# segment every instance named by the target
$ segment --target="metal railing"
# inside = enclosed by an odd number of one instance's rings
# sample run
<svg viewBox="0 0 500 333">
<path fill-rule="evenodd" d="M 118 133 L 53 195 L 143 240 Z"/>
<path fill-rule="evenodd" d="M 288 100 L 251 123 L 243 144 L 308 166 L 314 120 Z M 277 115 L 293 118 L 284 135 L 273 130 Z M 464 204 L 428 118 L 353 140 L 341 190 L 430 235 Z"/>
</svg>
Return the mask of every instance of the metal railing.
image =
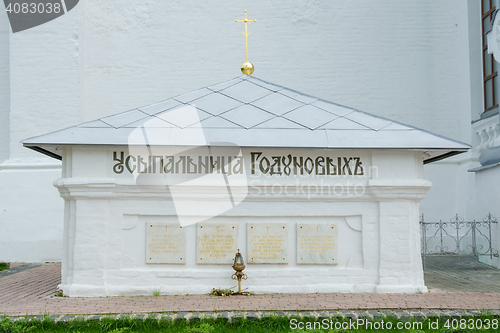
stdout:
<svg viewBox="0 0 500 333">
<path fill-rule="evenodd" d="M 481 221 L 466 221 L 457 215 L 448 222 L 425 222 L 423 213 L 420 220 L 421 238 L 421 250 L 423 258 L 427 256 L 461 256 L 465 255 L 472 256 L 489 255 L 491 258 L 500 256 L 497 250 L 492 247 L 492 226 L 498 223 L 496 218 L 489 214 Z"/>
</svg>

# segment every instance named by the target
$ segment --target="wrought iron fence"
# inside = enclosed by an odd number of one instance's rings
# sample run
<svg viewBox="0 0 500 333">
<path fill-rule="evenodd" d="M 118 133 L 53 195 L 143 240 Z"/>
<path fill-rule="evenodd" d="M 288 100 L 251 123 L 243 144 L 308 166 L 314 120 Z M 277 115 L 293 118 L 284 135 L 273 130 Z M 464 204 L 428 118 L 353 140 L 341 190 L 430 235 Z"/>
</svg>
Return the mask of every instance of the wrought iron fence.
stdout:
<svg viewBox="0 0 500 333">
<path fill-rule="evenodd" d="M 467 255 L 471 256 L 488 255 L 492 258 L 500 256 L 497 250 L 492 247 L 492 226 L 498 223 L 496 218 L 489 214 L 481 221 L 466 221 L 457 215 L 448 222 L 425 222 L 423 213 L 420 220 L 421 236 L 421 248 L 423 259 L 427 256 L 441 256 L 445 255 L 456 256 Z"/>
</svg>

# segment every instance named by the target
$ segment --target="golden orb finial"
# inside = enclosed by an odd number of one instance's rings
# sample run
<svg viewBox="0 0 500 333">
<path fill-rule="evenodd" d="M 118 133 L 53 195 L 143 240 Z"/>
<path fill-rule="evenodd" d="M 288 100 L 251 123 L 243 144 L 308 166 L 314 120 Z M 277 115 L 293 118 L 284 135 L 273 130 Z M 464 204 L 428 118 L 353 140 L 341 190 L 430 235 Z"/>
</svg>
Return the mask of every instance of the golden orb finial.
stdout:
<svg viewBox="0 0 500 333">
<path fill-rule="evenodd" d="M 247 61 L 241 65 L 241 71 L 243 74 L 250 75 L 254 72 L 254 68 L 253 64 Z"/>
<path fill-rule="evenodd" d="M 247 12 L 245 9 L 245 17 L 241 20 L 235 20 L 235 22 L 243 22 L 241 23 L 245 25 L 245 32 L 242 34 L 245 36 L 246 46 L 246 62 L 242 64 L 241 69 L 242 73 L 247 75 L 251 75 L 254 71 L 254 67 L 252 63 L 249 62 L 248 57 L 248 37 L 250 34 L 247 29 L 247 25 L 251 22 L 256 22 L 256 20 L 250 20 L 247 16 Z"/>
</svg>

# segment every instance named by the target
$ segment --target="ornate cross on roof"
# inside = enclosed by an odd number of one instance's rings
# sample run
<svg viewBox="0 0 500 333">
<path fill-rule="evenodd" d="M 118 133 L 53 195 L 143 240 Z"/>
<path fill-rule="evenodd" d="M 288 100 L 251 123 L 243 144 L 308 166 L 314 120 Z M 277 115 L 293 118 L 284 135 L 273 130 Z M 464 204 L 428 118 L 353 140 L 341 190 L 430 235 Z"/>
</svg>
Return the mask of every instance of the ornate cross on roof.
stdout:
<svg viewBox="0 0 500 333">
<path fill-rule="evenodd" d="M 249 62 L 248 57 L 248 37 L 250 34 L 247 29 L 248 24 L 250 24 L 250 22 L 256 22 L 256 20 L 250 20 L 247 16 L 247 12 L 245 9 L 245 17 L 241 20 L 235 20 L 235 22 L 243 22 L 242 24 L 246 25 L 245 26 L 245 32 L 242 34 L 245 36 L 246 46 L 246 62 L 242 64 L 241 69 L 242 73 L 245 74 L 250 75 L 254 72 L 254 68 L 253 64 Z"/>
</svg>

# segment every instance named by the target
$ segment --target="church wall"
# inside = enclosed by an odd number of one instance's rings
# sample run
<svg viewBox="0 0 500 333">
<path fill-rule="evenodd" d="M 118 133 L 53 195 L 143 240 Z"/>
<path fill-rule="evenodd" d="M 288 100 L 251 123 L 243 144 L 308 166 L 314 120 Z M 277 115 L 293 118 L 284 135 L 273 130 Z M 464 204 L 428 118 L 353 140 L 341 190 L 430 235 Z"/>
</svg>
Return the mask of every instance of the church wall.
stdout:
<svg viewBox="0 0 500 333">
<path fill-rule="evenodd" d="M 9 86 L 10 82 L 10 78 L 9 39 L 9 25 L 6 16 L 1 15 L 0 18 L 0 163 L 9 157 L 9 124 L 10 90 Z"/>
<path fill-rule="evenodd" d="M 490 213 L 498 220 L 500 216 L 500 208 L 498 204 L 500 201 L 500 194 L 498 190 L 500 187 L 500 166 L 496 166 L 479 171 L 475 173 L 477 184 L 478 212 L 484 217 Z M 492 242 L 491 246 L 498 252 L 500 248 L 500 228 L 497 222 L 497 224 L 492 225 Z M 500 259 L 497 257 L 490 258 L 490 256 L 481 256 L 479 261 L 486 263 L 500 269 Z M 483 246 L 483 251 L 489 247 L 482 237 L 479 237 L 479 244 Z"/>
<path fill-rule="evenodd" d="M 4 163 L 0 168 L 0 262 L 35 262 L 60 261 L 61 257 L 63 221 L 62 201 L 53 185 L 53 180 L 60 177 L 60 170 L 52 164 L 13 163 L 9 164 Z"/>
<path fill-rule="evenodd" d="M 36 247 L 40 256 L 35 257 L 23 246 L 6 256 L 0 250 L 0 260 L 25 261 L 60 260 L 51 249 L 45 256 L 42 250 L 48 242 L 55 248 L 61 247 L 63 207 L 61 199 L 49 184 L 60 176 L 60 163 L 22 147 L 20 140 L 151 103 L 240 75 L 239 66 L 244 60 L 244 42 L 241 32 L 242 27 L 233 20 L 242 16 L 244 8 L 258 21 L 250 26 L 250 59 L 256 67 L 255 76 L 296 90 L 468 142 L 463 116 L 457 117 L 456 111 L 463 104 L 459 97 L 463 95 L 461 70 L 460 11 L 465 1 L 345 1 L 314 2 L 303 0 L 291 2 L 254 1 L 245 8 L 219 0 L 203 6 L 194 1 L 170 2 L 141 1 L 108 2 L 81 1 L 72 11 L 55 20 L 36 28 L 10 35 L 10 126 L 8 140 L 0 138 L 0 146 L 9 144 L 9 174 L 0 165 L 0 187 L 9 189 L 1 194 L 0 209 L 12 213 L 0 223 L 18 243 L 27 236 L 32 240 L 45 234 L 39 230 L 51 230 L 55 236 L 44 237 Z M 34 212 L 48 212 L 43 216 L 31 214 L 23 208 L 28 201 Z M 436 206 L 430 203 L 429 211 L 437 211 Z M 455 166 L 443 171 L 446 175 Z M 21 200 L 11 193 L 19 193 Z M 435 179 L 442 179 L 438 172 Z M 456 185 L 445 183 L 448 188 Z"/>
<path fill-rule="evenodd" d="M 213 4 L 209 6 L 193 6 L 188 2 L 174 4 L 166 2 L 127 3 L 128 11 L 119 10 L 124 4 L 88 1 L 58 19 L 34 29 L 11 35 L 12 63 L 12 157 L 37 156 L 17 144 L 22 139 L 155 102 L 239 75 L 239 65 L 244 56 L 244 42 L 241 35 L 241 26 L 229 18 L 242 16 L 237 8 Z M 247 9 L 250 15 L 263 17 L 251 25 L 250 56 L 256 67 L 255 76 L 322 98 L 406 123 L 461 140 L 456 112 L 459 105 L 459 64 L 457 51 L 459 44 L 458 29 L 458 6 L 456 1 L 394 1 L 372 1 L 368 4 L 354 1 L 346 3 L 334 1 L 315 5 L 303 0 L 284 6 L 267 2 L 255 2 Z M 205 24 L 202 19 L 209 15 L 219 24 Z M 37 53 L 25 52 L 26 48 L 38 46 Z M 293 74 L 282 66 L 293 63 Z M 182 14 L 189 10 L 190 20 L 183 20 Z"/>
<path fill-rule="evenodd" d="M 0 158 L 0 261 L 13 262 L 34 262 L 61 261 L 64 212 L 63 203 L 52 183 L 61 176 L 61 162 L 23 147 L 20 141 L 24 139 L 63 128 L 81 121 L 79 114 L 79 82 L 84 79 L 79 76 L 77 34 L 78 21 L 64 16 L 36 28 L 13 34 L 8 26 L 8 62 L 2 61 L 0 67 L 7 65 L 9 77 L 8 89 L 0 89 L 0 94 L 9 94 L 9 100 L 0 95 L 0 157 L 2 153 L 2 146 L 7 153 L 4 160 Z M 6 14 L 2 11 L 0 20 L 8 24 Z M 0 58 L 5 50 L 0 42 Z M 7 103 L 6 114 L 2 114 L 2 107 Z M 2 72 L 0 82 L 6 79 Z M 2 121 L 5 115 L 9 121 Z"/>
<path fill-rule="evenodd" d="M 467 171 L 479 165 L 479 162 L 471 161 L 471 153 L 463 153 L 464 157 L 458 156 L 445 161 L 438 162 L 424 166 L 424 178 L 430 180 L 433 185 L 426 197 L 422 200 L 421 205 L 420 213 L 424 215 L 425 221 L 448 221 L 457 214 L 466 219 L 476 219 L 480 217 L 476 207 L 476 194 L 475 190 L 476 186 L 474 174 Z"/>
<path fill-rule="evenodd" d="M 476 187 L 474 174 L 468 172 L 469 169 L 479 166 L 479 151 L 476 149 L 480 142 L 479 136 L 472 130 L 471 122 L 479 119 L 483 109 L 482 55 L 481 36 L 480 2 L 468 0 L 457 1 L 458 11 L 457 19 L 458 29 L 458 45 L 455 51 L 450 51 L 458 56 L 458 67 L 454 71 L 458 76 L 457 86 L 456 105 L 450 105 L 446 108 L 447 118 L 458 123 L 439 123 L 439 126 L 455 126 L 456 135 L 451 137 L 472 145 L 473 150 L 448 159 L 429 164 L 424 167 L 425 178 L 432 182 L 433 186 L 426 197 L 421 203 L 421 211 L 425 216 L 425 221 L 447 221 L 457 214 L 462 217 L 469 220 L 482 218 L 482 214 L 476 208 Z M 435 133 L 444 134 L 438 129 L 434 129 Z"/>
</svg>

